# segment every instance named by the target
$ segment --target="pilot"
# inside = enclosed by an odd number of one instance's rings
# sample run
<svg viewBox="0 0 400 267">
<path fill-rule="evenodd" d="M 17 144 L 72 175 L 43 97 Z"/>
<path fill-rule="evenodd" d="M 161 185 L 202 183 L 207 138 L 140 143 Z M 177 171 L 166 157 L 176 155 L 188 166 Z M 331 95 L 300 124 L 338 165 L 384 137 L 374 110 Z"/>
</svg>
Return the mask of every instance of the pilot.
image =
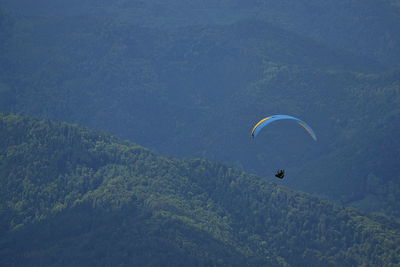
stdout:
<svg viewBox="0 0 400 267">
<path fill-rule="evenodd" d="M 279 170 L 275 175 L 275 177 L 280 178 L 278 179 L 283 179 L 285 174 L 285 171 L 283 170 Z"/>
</svg>

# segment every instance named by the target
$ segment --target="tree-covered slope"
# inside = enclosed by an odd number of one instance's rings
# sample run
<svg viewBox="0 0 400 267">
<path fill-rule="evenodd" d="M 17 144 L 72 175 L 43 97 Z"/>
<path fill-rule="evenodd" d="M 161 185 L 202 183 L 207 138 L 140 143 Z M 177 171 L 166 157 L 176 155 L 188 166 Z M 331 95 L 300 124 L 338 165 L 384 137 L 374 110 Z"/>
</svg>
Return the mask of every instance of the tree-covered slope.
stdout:
<svg viewBox="0 0 400 267">
<path fill-rule="evenodd" d="M 399 166 L 400 154 L 398 137 L 400 133 L 400 86 L 399 73 L 373 74 L 312 70 L 266 63 L 263 77 L 256 82 L 247 87 L 245 91 L 232 97 L 232 101 L 240 107 L 231 111 L 238 117 L 245 112 L 249 115 L 254 113 L 267 114 L 281 113 L 300 114 L 311 123 L 318 136 L 318 142 L 314 142 L 304 133 L 301 139 L 301 127 L 273 127 L 255 142 L 256 149 L 252 149 L 258 160 L 248 158 L 244 166 L 252 166 L 255 170 L 271 166 L 288 166 L 289 170 L 297 169 L 296 178 L 288 179 L 286 183 L 298 189 L 321 194 L 333 199 L 356 205 L 370 211 L 378 211 L 399 216 Z"/>
<path fill-rule="evenodd" d="M 249 171 L 268 176 L 280 168 L 287 169 L 286 185 L 308 192 L 316 193 L 337 201 L 396 216 L 400 215 L 398 201 L 400 189 L 398 162 L 400 158 L 398 141 L 400 117 L 399 107 L 399 71 L 383 72 L 398 62 L 398 6 L 395 1 L 309 1 L 225 1 L 219 4 L 212 1 L 94 1 L 66 2 L 61 1 L 13 2 L 2 0 L 3 5 L 10 9 L 0 9 L 0 110 L 77 123 L 131 140 L 162 153 L 179 157 L 203 157 L 228 163 Z M 256 141 L 249 138 L 249 130 L 262 117 L 278 113 L 294 115 L 307 121 L 317 132 L 319 142 L 315 143 L 296 126 L 282 124 L 262 133 Z"/>
<path fill-rule="evenodd" d="M 400 6 L 398 0 L 333 0 L 327 1 L 311 0 L 283 0 L 278 2 L 273 0 L 252 1 L 246 0 L 229 0 L 221 2 L 189 0 L 175 0 L 166 2 L 161 0 L 135 1 L 128 0 L 106 1 L 84 0 L 85 1 L 40 0 L 33 2 L 26 0 L 21 0 L 17 2 L 10 0 L 1 0 L 0 3 L 7 7 L 14 9 L 17 13 L 27 15 L 52 16 L 64 16 L 75 17 L 80 16 L 103 17 L 111 17 L 126 24 L 137 25 L 159 28 L 178 27 L 192 25 L 223 25 L 254 18 L 275 24 L 280 28 L 295 32 L 312 39 L 326 46 L 332 47 L 365 57 L 372 58 L 384 64 L 399 66 L 400 45 L 399 30 Z"/>
<path fill-rule="evenodd" d="M 106 266 L 112 265 L 129 266 L 135 265 L 156 266 L 208 266 L 212 265 L 247 266 L 352 266 L 356 265 L 377 266 L 395 266 L 399 263 L 400 225 L 386 218 L 366 216 L 355 210 L 341 207 L 309 195 L 289 190 L 265 179 L 204 160 L 178 160 L 161 156 L 139 146 L 116 138 L 64 123 L 32 119 L 10 114 L 0 114 L 0 226 L 0 260 L 3 266 Z"/>
</svg>

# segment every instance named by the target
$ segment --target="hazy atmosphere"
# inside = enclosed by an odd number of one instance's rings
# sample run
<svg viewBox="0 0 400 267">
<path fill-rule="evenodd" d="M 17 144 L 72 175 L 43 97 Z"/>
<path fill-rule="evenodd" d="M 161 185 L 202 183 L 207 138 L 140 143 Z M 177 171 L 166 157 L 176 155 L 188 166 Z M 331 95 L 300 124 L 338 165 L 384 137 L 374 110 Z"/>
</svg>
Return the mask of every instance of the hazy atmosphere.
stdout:
<svg viewBox="0 0 400 267">
<path fill-rule="evenodd" d="M 280 0 L 227 0 L 223 1 L 199 0 L 146 1 L 126 0 L 37 0 L 0 0 L 0 266 L 400 266 L 400 0 Z"/>
</svg>

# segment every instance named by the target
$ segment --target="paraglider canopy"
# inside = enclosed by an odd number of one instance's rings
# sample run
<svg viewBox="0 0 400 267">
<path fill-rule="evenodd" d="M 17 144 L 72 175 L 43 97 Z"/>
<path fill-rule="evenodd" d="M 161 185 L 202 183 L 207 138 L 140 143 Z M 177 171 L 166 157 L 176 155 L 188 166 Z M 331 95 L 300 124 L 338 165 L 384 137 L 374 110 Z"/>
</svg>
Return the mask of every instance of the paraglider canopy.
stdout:
<svg viewBox="0 0 400 267">
<path fill-rule="evenodd" d="M 288 119 L 293 120 L 295 121 L 305 129 L 316 142 L 317 138 L 315 133 L 309 125 L 305 122 L 295 117 L 287 115 L 274 115 L 265 118 L 259 121 L 252 129 L 251 135 L 254 137 L 267 125 L 275 121 L 279 120 Z"/>
</svg>

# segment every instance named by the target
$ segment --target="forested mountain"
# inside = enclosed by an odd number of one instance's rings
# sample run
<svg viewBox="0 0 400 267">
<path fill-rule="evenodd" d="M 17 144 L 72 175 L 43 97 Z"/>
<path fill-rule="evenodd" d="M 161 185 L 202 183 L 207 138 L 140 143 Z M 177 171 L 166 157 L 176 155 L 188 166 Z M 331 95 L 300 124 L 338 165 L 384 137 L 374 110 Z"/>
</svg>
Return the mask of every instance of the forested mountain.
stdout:
<svg viewBox="0 0 400 267">
<path fill-rule="evenodd" d="M 400 263 L 400 224 L 383 216 L 364 215 L 354 209 L 341 207 L 308 194 L 296 192 L 257 176 L 247 174 L 220 164 L 198 159 L 179 160 L 162 156 L 129 142 L 73 125 L 45 120 L 37 120 L 11 114 L 0 114 L 0 266 L 130 266 L 134 265 L 147 266 L 396 266 Z"/>
<path fill-rule="evenodd" d="M 322 2 L 318 0 L 283 0 L 278 2 L 273 0 L 228 0 L 216 2 L 211 0 L 174 0 L 166 2 L 161 0 L 130 0 L 106 1 L 84 0 L 80 1 L 46 0 L 38 0 L 34 2 L 27 0 L 21 0 L 17 2 L 10 0 L 2 0 L 3 5 L 15 9 L 17 13 L 27 15 L 54 16 L 75 16 L 108 17 L 126 24 L 158 28 L 187 26 L 188 25 L 218 25 L 229 24 L 251 18 L 270 22 L 281 28 L 313 39 L 328 47 L 333 47 L 366 57 L 374 58 L 386 64 L 399 66 L 400 52 L 399 48 L 400 36 L 399 32 L 400 6 L 398 0 L 331 0 Z"/>
<path fill-rule="evenodd" d="M 33 15 L 60 16 L 103 16 L 116 17 L 122 22 L 157 27 L 178 27 L 183 25 L 216 24 L 226 24 L 252 17 L 272 22 L 283 28 L 301 33 L 329 46 L 333 46 L 367 56 L 375 57 L 398 64 L 399 54 L 399 37 L 398 21 L 400 14 L 399 4 L 397 0 L 355 0 L 351 1 L 343 0 L 321 2 L 317 0 L 285 0 L 277 2 L 270 0 L 251 1 L 239 0 L 229 0 L 217 2 L 209 0 L 205 1 L 192 0 L 188 1 L 180 0 L 167 1 L 153 0 L 144 1 L 138 0 L 100 1 L 88 0 L 67 2 L 60 0 L 51 1 L 43 0 L 32 2 L 28 0 L 21 0 L 17 2 L 10 0 L 2 0 L 4 5 L 15 8 L 19 13 Z"/>
<path fill-rule="evenodd" d="M 400 180 L 399 175 L 400 146 L 398 138 L 400 134 L 399 21 L 399 1 L 293 1 L 249 1 L 229 0 L 216 3 L 212 1 L 67 1 L 17 1 L 0 0 L 0 111 L 28 114 L 40 117 L 76 123 L 104 131 L 135 142 L 164 154 L 179 157 L 200 157 L 219 161 L 265 176 L 272 176 L 276 169 L 285 168 L 288 174 L 285 184 L 293 188 L 322 195 L 339 202 L 399 217 Z M 300 116 L 315 129 L 319 140 L 316 144 L 297 126 L 283 123 L 270 129 L 255 140 L 249 138 L 250 128 L 262 117 L 279 113 Z"/>
</svg>

